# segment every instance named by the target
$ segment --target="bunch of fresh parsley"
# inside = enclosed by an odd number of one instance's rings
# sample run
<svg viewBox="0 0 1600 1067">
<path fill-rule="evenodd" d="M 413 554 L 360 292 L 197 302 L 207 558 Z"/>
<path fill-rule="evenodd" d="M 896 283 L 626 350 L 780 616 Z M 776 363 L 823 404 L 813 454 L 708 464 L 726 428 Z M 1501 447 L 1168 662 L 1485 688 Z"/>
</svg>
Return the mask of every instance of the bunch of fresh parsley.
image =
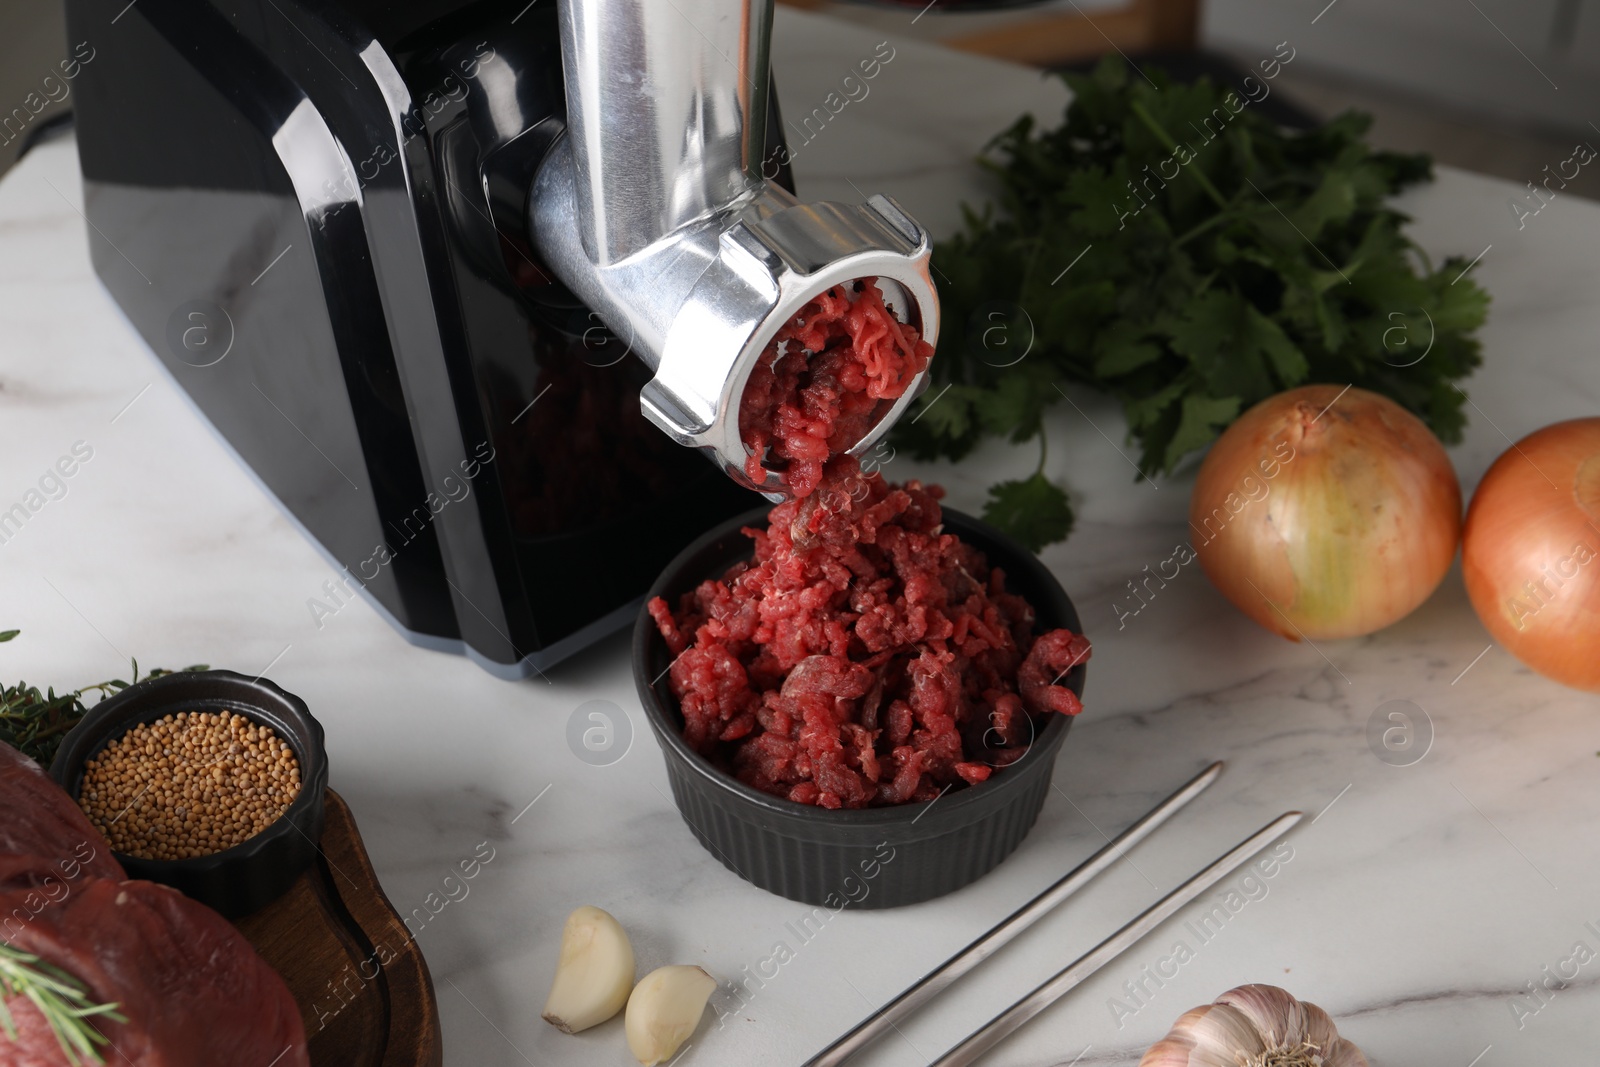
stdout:
<svg viewBox="0 0 1600 1067">
<path fill-rule="evenodd" d="M 1467 276 L 1467 262 L 1453 257 L 1436 268 L 1400 231 L 1408 217 L 1384 205 L 1385 198 L 1432 175 L 1429 157 L 1372 151 L 1363 140 L 1371 118 L 1352 112 L 1304 133 L 1279 129 L 1233 91 L 1208 81 L 1175 86 L 1157 69 L 1134 72 L 1112 57 L 1090 75 L 1062 75 L 1075 94 L 1059 129 L 1038 131 L 1027 115 L 993 140 L 982 163 L 1002 181 L 1002 198 L 978 215 L 967 208 L 966 230 L 934 251 L 944 319 L 928 391 L 896 429 L 896 441 L 920 458 L 961 458 L 987 436 L 1039 442 L 1039 465 L 1031 477 L 992 486 L 984 517 L 1035 549 L 1067 537 L 1074 519 L 1065 491 L 1047 476 L 1042 412 L 1062 397 L 1063 382 L 1087 383 L 1121 400 L 1142 475 L 1170 472 L 1256 402 L 1287 388 L 1314 382 L 1349 384 L 1386 395 L 1421 417 L 1445 443 L 1460 440 L 1465 396 L 1454 384 L 1481 363 L 1474 331 L 1484 322 L 1489 296 Z"/>
</svg>

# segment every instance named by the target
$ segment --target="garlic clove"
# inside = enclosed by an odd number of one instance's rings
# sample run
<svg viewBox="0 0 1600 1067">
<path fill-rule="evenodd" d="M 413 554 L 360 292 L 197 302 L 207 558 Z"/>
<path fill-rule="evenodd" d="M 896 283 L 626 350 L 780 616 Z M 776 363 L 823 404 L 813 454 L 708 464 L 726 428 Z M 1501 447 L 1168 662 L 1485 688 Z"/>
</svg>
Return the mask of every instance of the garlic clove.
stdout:
<svg viewBox="0 0 1600 1067">
<path fill-rule="evenodd" d="M 1306 1026 L 1305 1041 L 1325 1050 L 1339 1041 L 1337 1029 L 1331 1017 L 1317 1005 L 1307 1002 L 1301 1002 L 1306 1018 Z"/>
<path fill-rule="evenodd" d="M 1140 1062 L 1139 1067 L 1189 1067 L 1193 1062 L 1196 1067 L 1200 1067 L 1199 1061 L 1193 1059 L 1194 1045 L 1190 1038 L 1168 1036 L 1147 1050 Z M 1210 1063 L 1205 1067 L 1214 1067 Z"/>
<path fill-rule="evenodd" d="M 1238 1067 L 1240 1056 L 1256 1056 L 1265 1052 L 1267 1047 L 1247 1016 L 1228 1005 L 1212 1004 L 1186 1014 L 1188 1039 L 1192 1042 L 1193 1050 L 1184 1062 L 1185 1067 Z"/>
<path fill-rule="evenodd" d="M 625 1020 L 626 1035 L 630 1050 L 643 1067 L 651 1067 L 672 1058 L 698 1026 L 708 1001 L 718 982 L 700 967 L 688 965 L 658 967 L 639 982 L 628 999 Z"/>
<path fill-rule="evenodd" d="M 599 908 L 585 905 L 569 914 L 564 927 L 558 965 L 542 1017 L 563 1032 L 573 1034 L 610 1019 L 627 1003 L 635 974 L 634 954 L 625 931 L 613 916 Z"/>
<path fill-rule="evenodd" d="M 1141 1060 L 1139 1067 L 1238 1067 L 1234 1063 L 1212 1057 L 1212 1049 L 1225 1048 L 1225 1042 L 1209 1040 L 1202 1047 L 1199 1032 L 1204 1017 L 1212 1012 L 1214 1006 L 1208 1005 L 1187 1011 L 1173 1026 L 1168 1036 L 1149 1049 Z"/>
<path fill-rule="evenodd" d="M 1338 1039 L 1334 1042 L 1330 1049 L 1323 1057 L 1321 1067 L 1370 1067 L 1369 1062 L 1361 1051 L 1347 1040 Z"/>
<path fill-rule="evenodd" d="M 1321 1067 L 1369 1067 L 1368 1061 L 1362 1052 L 1348 1040 L 1341 1038 L 1331 1017 L 1319 1007 L 1309 1002 L 1303 1002 L 1309 1022 L 1308 1042 L 1316 1046 L 1321 1052 Z"/>
<path fill-rule="evenodd" d="M 1302 1004 L 1283 989 L 1267 985 L 1256 984 L 1238 987 L 1225 993 L 1216 1002 L 1228 1005 L 1241 1013 L 1262 1036 L 1283 1046 L 1295 1047 L 1305 1043 L 1308 1038 L 1307 1016 Z"/>
</svg>

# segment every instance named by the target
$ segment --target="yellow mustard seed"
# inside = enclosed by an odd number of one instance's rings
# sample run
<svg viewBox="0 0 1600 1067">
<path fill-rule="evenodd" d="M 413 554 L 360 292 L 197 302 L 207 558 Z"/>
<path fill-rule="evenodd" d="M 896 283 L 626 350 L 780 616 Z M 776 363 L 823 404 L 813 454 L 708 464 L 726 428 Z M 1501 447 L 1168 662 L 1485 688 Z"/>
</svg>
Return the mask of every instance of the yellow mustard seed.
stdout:
<svg viewBox="0 0 1600 1067">
<path fill-rule="evenodd" d="M 232 847 L 263 831 L 283 815 L 300 791 L 300 768 L 291 748 L 269 727 L 239 714 L 180 712 L 132 728 L 87 761 L 77 803 L 118 852 L 143 859 L 170 860 L 206 855 Z"/>
</svg>

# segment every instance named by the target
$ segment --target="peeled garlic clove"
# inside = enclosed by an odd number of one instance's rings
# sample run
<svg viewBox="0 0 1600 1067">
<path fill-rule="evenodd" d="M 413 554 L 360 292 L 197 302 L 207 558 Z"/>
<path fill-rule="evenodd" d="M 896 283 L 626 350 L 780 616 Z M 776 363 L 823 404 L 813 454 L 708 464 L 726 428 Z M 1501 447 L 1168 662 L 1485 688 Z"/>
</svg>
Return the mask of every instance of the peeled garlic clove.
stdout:
<svg viewBox="0 0 1600 1067">
<path fill-rule="evenodd" d="M 576 1033 L 612 1018 L 628 1001 L 635 974 L 635 959 L 628 937 L 616 919 L 604 910 L 591 906 L 582 906 L 571 912 L 565 923 L 557 970 L 543 1013 L 544 1019 L 565 1033 Z"/>
<path fill-rule="evenodd" d="M 717 984 L 715 979 L 699 966 L 676 965 L 658 968 L 639 982 L 628 999 L 625 1026 L 629 1049 L 644 1067 L 650 1067 L 672 1058 L 698 1026 L 708 1001 Z"/>
</svg>

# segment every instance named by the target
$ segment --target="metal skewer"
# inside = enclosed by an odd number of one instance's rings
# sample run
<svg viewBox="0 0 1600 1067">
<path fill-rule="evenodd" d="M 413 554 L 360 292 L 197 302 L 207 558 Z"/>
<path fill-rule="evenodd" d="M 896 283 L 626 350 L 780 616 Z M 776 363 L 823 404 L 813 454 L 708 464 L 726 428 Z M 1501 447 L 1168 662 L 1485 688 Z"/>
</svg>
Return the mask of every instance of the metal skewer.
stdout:
<svg viewBox="0 0 1600 1067">
<path fill-rule="evenodd" d="M 1084 955 L 990 1021 L 929 1067 L 968 1067 L 1005 1038 L 1185 906 L 1211 888 L 1304 818 L 1301 812 L 1287 812 L 1190 879 Z"/>
<path fill-rule="evenodd" d="M 1073 870 L 1004 919 L 803 1065 L 803 1067 L 838 1067 L 986 959 L 1080 889 L 1212 784 L 1225 766 L 1219 760 L 1208 767 Z"/>
</svg>

